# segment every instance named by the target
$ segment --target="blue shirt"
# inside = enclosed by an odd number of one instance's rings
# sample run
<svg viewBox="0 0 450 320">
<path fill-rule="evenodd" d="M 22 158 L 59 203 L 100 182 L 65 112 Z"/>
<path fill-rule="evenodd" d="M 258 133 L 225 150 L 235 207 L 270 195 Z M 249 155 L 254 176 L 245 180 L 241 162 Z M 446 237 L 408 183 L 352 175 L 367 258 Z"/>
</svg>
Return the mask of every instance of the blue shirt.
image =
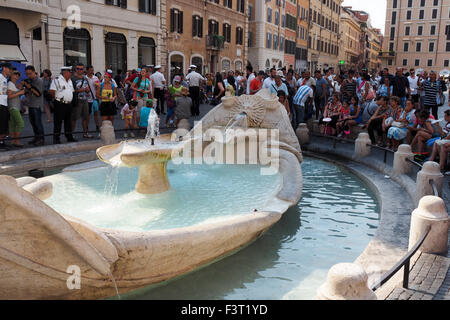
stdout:
<svg viewBox="0 0 450 320">
<path fill-rule="evenodd" d="M 323 89 L 322 87 L 324 83 L 327 87 L 328 85 L 328 81 L 323 78 L 322 78 L 319 80 L 316 79 L 316 96 L 321 97 L 323 94 Z"/>
<path fill-rule="evenodd" d="M 273 83 L 270 87 L 271 94 L 272 93 L 276 95 L 277 95 L 280 90 L 285 92 L 287 98 L 289 95 L 289 93 L 287 87 L 285 83 L 281 83 L 281 84 L 278 88 L 275 82 L 274 85 Z"/>
<path fill-rule="evenodd" d="M 307 99 L 309 98 L 313 98 L 314 96 L 314 91 L 308 86 L 304 85 L 299 88 L 295 96 L 294 95 L 293 103 L 296 105 L 304 106 Z"/>
<path fill-rule="evenodd" d="M 139 127 L 147 127 L 148 125 L 148 121 L 149 115 L 151 111 L 151 108 L 144 106 L 143 106 L 140 111 L 140 118 Z"/>
<path fill-rule="evenodd" d="M 385 84 L 381 85 L 377 92 L 380 96 L 388 97 L 388 88 Z M 392 95 L 393 90 L 393 86 L 390 86 L 390 94 Z"/>
</svg>

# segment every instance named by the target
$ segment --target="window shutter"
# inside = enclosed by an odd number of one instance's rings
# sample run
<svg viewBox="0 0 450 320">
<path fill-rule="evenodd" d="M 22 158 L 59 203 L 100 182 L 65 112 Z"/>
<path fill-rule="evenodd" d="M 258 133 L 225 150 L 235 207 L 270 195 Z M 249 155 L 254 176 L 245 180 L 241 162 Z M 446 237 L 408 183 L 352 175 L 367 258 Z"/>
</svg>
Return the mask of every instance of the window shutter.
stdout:
<svg viewBox="0 0 450 320">
<path fill-rule="evenodd" d="M 203 36 L 203 19 L 204 18 L 200 17 L 199 22 L 200 24 L 198 28 L 198 37 L 202 38 Z"/>
<path fill-rule="evenodd" d="M 175 32 L 175 14 L 174 9 L 171 9 L 170 12 L 170 30 L 171 32 Z"/>
<path fill-rule="evenodd" d="M 193 37 L 198 36 L 197 22 L 196 17 L 197 16 L 193 16 L 192 19 L 192 35 Z"/>
<path fill-rule="evenodd" d="M 120 0 L 120 6 L 121 8 L 125 8 L 126 10 L 127 6 L 127 0 Z"/>
<path fill-rule="evenodd" d="M 178 33 L 182 34 L 183 32 L 183 12 L 181 11 L 179 11 L 178 16 Z"/>
<path fill-rule="evenodd" d="M 227 42 L 229 42 L 230 44 L 231 40 L 231 27 L 232 26 L 228 25 L 227 30 Z"/>
<path fill-rule="evenodd" d="M 157 8 L 156 1 L 158 0 L 147 0 L 145 1 L 150 1 L 151 9 L 150 7 L 150 12 L 152 15 L 156 15 L 157 13 Z"/>
<path fill-rule="evenodd" d="M 145 10 L 145 0 L 139 0 L 139 5 L 138 3 L 139 9 L 138 7 L 139 11 L 140 12 L 144 12 Z"/>
<path fill-rule="evenodd" d="M 239 28 L 236 28 L 236 44 L 239 44 Z"/>
</svg>

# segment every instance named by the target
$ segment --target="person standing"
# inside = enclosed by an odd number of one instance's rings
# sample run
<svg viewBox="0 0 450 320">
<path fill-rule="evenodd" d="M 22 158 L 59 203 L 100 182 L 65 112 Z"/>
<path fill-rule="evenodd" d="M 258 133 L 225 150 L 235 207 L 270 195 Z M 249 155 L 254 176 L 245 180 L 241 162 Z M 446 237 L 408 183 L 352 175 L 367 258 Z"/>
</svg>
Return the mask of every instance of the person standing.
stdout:
<svg viewBox="0 0 450 320">
<path fill-rule="evenodd" d="M 6 145 L 4 139 L 8 133 L 9 120 L 10 116 L 8 108 L 8 77 L 10 77 L 12 73 L 12 65 L 7 62 L 2 64 L 1 63 L 2 71 L 0 74 L 0 149 L 5 149 Z"/>
<path fill-rule="evenodd" d="M 270 89 L 272 85 L 276 84 L 275 83 L 276 69 L 277 68 L 271 68 L 269 77 L 268 77 L 264 80 L 262 88 L 264 89 L 266 88 Z"/>
<path fill-rule="evenodd" d="M 422 82 L 422 88 L 424 92 L 424 109 L 429 111 L 431 110 L 433 115 L 436 120 L 438 120 L 438 107 L 437 98 L 442 92 L 440 87 L 440 83 L 437 79 L 437 74 L 432 70 L 429 74 L 429 79 Z"/>
<path fill-rule="evenodd" d="M 348 79 L 345 79 L 341 88 L 341 92 L 343 93 L 343 101 L 347 102 L 349 105 L 351 102 L 351 97 L 356 96 L 356 92 L 357 86 L 356 82 L 354 79 L 354 74 L 355 74 L 353 70 L 348 71 Z"/>
<path fill-rule="evenodd" d="M 250 95 L 254 95 L 255 94 L 260 90 L 262 89 L 263 80 L 265 75 L 265 72 L 261 70 L 260 72 L 259 70 L 258 76 L 254 78 L 253 79 L 250 85 Z"/>
<path fill-rule="evenodd" d="M 154 96 L 157 100 L 157 106 L 156 110 L 159 115 L 159 113 L 166 114 L 164 110 L 164 102 L 165 98 L 164 93 L 164 87 L 166 83 L 165 77 L 164 76 L 160 71 L 162 66 L 158 65 L 154 67 L 155 73 L 153 73 L 150 77 L 154 83 Z"/>
<path fill-rule="evenodd" d="M 12 145 L 16 147 L 22 148 L 24 144 L 20 144 L 19 137 L 22 130 L 24 126 L 24 122 L 21 115 L 20 111 L 21 109 L 20 96 L 24 95 L 25 91 L 22 87 L 18 82 L 21 75 L 17 70 L 12 72 L 10 81 L 8 83 L 8 104 L 10 115 L 9 130 L 9 134 L 12 139 Z"/>
<path fill-rule="evenodd" d="M 250 86 L 252 82 L 256 77 L 253 71 L 253 67 L 251 65 L 247 65 L 246 67 L 247 77 L 247 83 L 246 94 L 249 95 L 251 94 L 251 91 Z"/>
<path fill-rule="evenodd" d="M 100 121 L 99 114 L 100 110 L 99 107 L 99 103 L 96 96 L 97 88 L 99 85 L 100 87 L 100 82 L 99 78 L 95 75 L 94 74 L 94 68 L 93 66 L 89 66 L 88 65 L 87 70 L 86 79 L 87 77 L 89 87 L 88 98 L 89 114 L 93 114 L 97 133 L 100 133 Z"/>
<path fill-rule="evenodd" d="M 409 85 L 411 92 L 411 98 L 413 101 L 415 108 L 417 108 L 419 103 L 419 97 L 418 86 L 419 86 L 418 82 L 418 78 L 415 73 L 415 71 L 414 69 L 410 69 L 410 76 L 406 79 L 408 79 Z"/>
<path fill-rule="evenodd" d="M 114 83 L 112 79 L 112 75 L 105 71 L 103 83 L 97 88 L 97 92 L 96 94 L 97 98 L 101 100 L 100 109 L 102 120 L 102 122 L 107 120 L 114 124 L 114 117 L 117 113 L 117 110 L 115 102 L 117 98 L 117 88 Z M 144 79 L 149 80 L 144 77 Z"/>
<path fill-rule="evenodd" d="M 82 118 L 83 138 L 93 138 L 93 136 L 88 134 L 89 114 L 89 105 L 88 100 L 90 95 L 90 91 L 89 82 L 87 78 L 84 74 L 84 66 L 81 62 L 76 65 L 75 75 L 73 75 L 72 79 L 74 90 L 74 96 L 72 112 L 72 132 L 74 132 L 76 128 L 76 123 L 78 119 Z"/>
<path fill-rule="evenodd" d="M 316 116 L 316 120 L 320 119 L 319 118 L 319 115 L 324 113 L 324 107 L 325 109 L 328 82 L 326 79 L 324 79 L 320 71 L 318 69 L 316 72 L 315 70 L 316 86 L 315 96 Z"/>
<path fill-rule="evenodd" d="M 401 99 L 400 100 L 400 104 L 402 109 L 404 109 L 406 105 L 407 93 L 411 96 L 411 91 L 408 79 L 403 75 L 403 68 L 399 67 L 400 68 L 397 68 L 396 74 L 393 79 L 391 84 L 392 84 L 393 89 L 392 96 L 396 96 Z"/>
<path fill-rule="evenodd" d="M 47 122 L 50 123 L 51 121 L 51 116 L 52 100 L 49 90 L 52 80 L 52 74 L 50 70 L 49 69 L 45 69 L 42 74 L 42 79 L 44 87 L 44 99 L 45 111 L 47 119 Z"/>
<path fill-rule="evenodd" d="M 71 82 L 72 68 L 70 67 L 61 67 L 61 75 L 60 75 L 52 81 L 50 88 L 50 93 L 54 99 L 54 131 L 53 144 L 61 144 L 60 139 L 62 123 L 64 121 L 64 133 L 68 142 L 74 142 L 78 141 L 73 138 L 72 131 L 71 117 L 73 94 L 74 90 L 72 80 Z"/>
<path fill-rule="evenodd" d="M 294 107 L 296 110 L 296 124 L 295 129 L 297 128 L 299 124 L 305 122 L 305 110 L 310 108 L 307 108 L 311 103 L 314 97 L 314 92 L 312 88 L 307 85 L 302 85 L 298 90 L 293 100 Z"/>
<path fill-rule="evenodd" d="M 203 76 L 196 72 L 196 68 L 198 68 L 194 65 L 190 65 L 191 72 L 185 77 L 186 81 L 188 81 L 189 85 L 189 90 L 190 96 L 192 100 L 192 108 L 191 112 L 193 116 L 199 116 L 200 114 L 200 108 L 199 110 L 200 102 L 200 86 L 202 82 L 206 80 Z"/>
<path fill-rule="evenodd" d="M 29 120 L 34 132 L 35 138 L 28 143 L 36 146 L 40 146 L 44 145 L 44 130 L 42 122 L 42 111 L 44 108 L 43 81 L 37 76 L 34 66 L 30 65 L 25 68 L 25 71 L 27 78 L 23 83 L 25 87 L 26 94 L 29 98 Z"/>
</svg>

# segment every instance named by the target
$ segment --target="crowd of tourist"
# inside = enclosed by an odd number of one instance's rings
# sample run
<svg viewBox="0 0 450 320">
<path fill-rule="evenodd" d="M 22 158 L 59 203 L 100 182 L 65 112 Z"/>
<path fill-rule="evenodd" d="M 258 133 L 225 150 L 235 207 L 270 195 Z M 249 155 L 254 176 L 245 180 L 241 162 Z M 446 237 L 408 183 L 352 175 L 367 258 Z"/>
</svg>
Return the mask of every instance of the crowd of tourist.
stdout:
<svg viewBox="0 0 450 320">
<path fill-rule="evenodd" d="M 419 160 L 445 158 L 449 148 L 450 120 L 447 109 L 443 123 L 438 120 L 438 108 L 445 105 L 445 94 L 449 85 L 433 71 L 418 73 L 413 69 L 406 73 L 399 67 L 393 76 L 386 68 L 378 74 L 369 75 L 366 71 L 347 70 L 336 73 L 334 69 L 316 70 L 313 75 L 308 71 L 299 73 L 285 67 L 278 70 L 274 67 L 267 72 L 254 70 L 250 64 L 246 68 L 246 72 L 232 71 L 201 75 L 195 65 L 191 65 L 187 74 L 173 74 L 167 82 L 159 66 L 146 66 L 125 72 L 119 71 L 114 75 L 109 68 L 104 73 L 94 72 L 94 68 L 80 63 L 75 66 L 61 68 L 61 74 L 53 78 L 50 70 L 45 70 L 39 77 L 32 65 L 25 68 L 26 78 L 20 81 L 22 75 L 8 63 L 3 63 L 0 78 L 0 148 L 4 148 L 6 135 L 10 138 L 12 147 L 24 147 L 20 142 L 20 133 L 24 126 L 22 114 L 27 110 L 35 138 L 28 143 L 35 145 L 44 145 L 44 134 L 41 113 L 45 113 L 46 121 L 51 122 L 53 113 L 53 144 L 59 144 L 63 121 L 64 134 L 68 142 L 76 141 L 73 135 L 77 121 L 81 119 L 83 138 L 93 138 L 88 128 L 91 115 L 94 119 L 97 133 L 105 119 L 114 123 L 116 115 L 120 114 L 125 127 L 124 139 L 145 133 L 149 114 L 152 107 L 161 117 L 165 116 L 165 127 L 176 127 L 179 121 L 200 115 L 200 105 L 206 103 L 214 106 L 219 104 L 224 96 L 255 95 L 260 89 L 269 89 L 285 108 L 294 129 L 301 123 L 318 120 L 321 134 L 346 138 L 355 128 L 366 130 L 369 134 L 372 144 L 396 150 L 401 143 L 410 143 Z"/>
</svg>

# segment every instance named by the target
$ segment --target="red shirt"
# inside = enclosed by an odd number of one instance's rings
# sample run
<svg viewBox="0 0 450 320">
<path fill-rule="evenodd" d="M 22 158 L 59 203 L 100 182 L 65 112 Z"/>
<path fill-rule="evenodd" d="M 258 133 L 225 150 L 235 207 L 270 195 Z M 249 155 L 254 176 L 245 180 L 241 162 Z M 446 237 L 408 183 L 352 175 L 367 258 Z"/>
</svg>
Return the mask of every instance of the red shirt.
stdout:
<svg viewBox="0 0 450 320">
<path fill-rule="evenodd" d="M 251 92 L 253 91 L 260 90 L 262 86 L 262 82 L 260 81 L 256 78 L 252 80 L 250 84 L 250 92 L 251 90 L 250 94 L 252 95 L 256 94 Z"/>
</svg>

